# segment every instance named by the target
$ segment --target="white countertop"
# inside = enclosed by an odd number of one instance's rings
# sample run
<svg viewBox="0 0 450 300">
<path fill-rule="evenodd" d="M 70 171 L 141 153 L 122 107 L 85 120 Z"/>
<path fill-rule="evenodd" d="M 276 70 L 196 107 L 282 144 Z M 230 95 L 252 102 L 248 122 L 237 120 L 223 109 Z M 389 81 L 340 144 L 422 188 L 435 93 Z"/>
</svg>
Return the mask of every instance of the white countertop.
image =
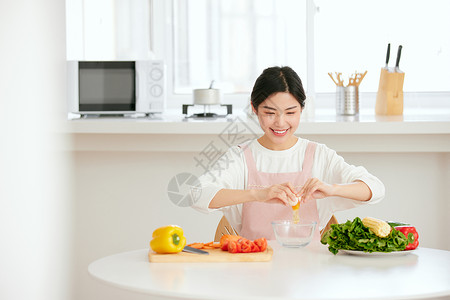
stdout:
<svg viewBox="0 0 450 300">
<path fill-rule="evenodd" d="M 296 133 L 301 134 L 396 134 L 450 134 L 450 109 L 415 109 L 405 110 L 404 114 L 399 116 L 375 116 L 372 110 L 362 110 L 358 116 L 337 116 L 334 110 L 323 110 L 315 111 L 315 115 L 303 118 Z M 261 130 L 256 120 L 243 112 L 238 111 L 226 117 L 214 119 L 199 119 L 187 118 L 177 110 L 168 110 L 166 113 L 149 117 L 139 118 L 107 117 L 72 119 L 67 121 L 66 132 L 80 134 L 211 134 L 218 134 L 238 123 L 245 126 L 249 132 L 260 134 Z"/>
<path fill-rule="evenodd" d="M 109 256 L 95 261 L 89 265 L 88 271 L 96 279 L 119 288 L 167 298 L 173 297 L 185 299 L 356 299 L 423 299 L 450 295 L 450 252 L 420 247 L 409 254 L 402 256 L 358 256 L 342 254 L 332 255 L 324 245 L 317 245 L 315 249 L 312 245 L 302 249 L 286 249 L 273 241 L 269 241 L 274 250 L 273 260 L 269 262 L 197 263 L 149 263 L 147 256 L 148 248 Z"/>
<path fill-rule="evenodd" d="M 143 118 L 105 117 L 73 119 L 66 121 L 62 129 L 64 134 L 69 134 L 71 142 L 68 150 L 73 151 L 152 151 L 175 152 L 199 152 L 212 143 L 222 147 L 218 150 L 224 152 L 228 147 L 262 135 L 262 131 L 254 115 L 250 116 L 241 111 L 235 110 L 233 115 L 214 119 L 199 119 L 187 118 L 177 110 L 169 110 L 163 114 Z M 322 143 L 339 152 L 433 152 L 450 153 L 450 108 L 446 109 L 405 109 L 404 114 L 399 116 L 375 116 L 372 109 L 361 110 L 359 116 L 337 116 L 333 109 L 316 110 L 314 116 L 303 115 L 299 127 L 296 132 L 297 136 Z"/>
</svg>

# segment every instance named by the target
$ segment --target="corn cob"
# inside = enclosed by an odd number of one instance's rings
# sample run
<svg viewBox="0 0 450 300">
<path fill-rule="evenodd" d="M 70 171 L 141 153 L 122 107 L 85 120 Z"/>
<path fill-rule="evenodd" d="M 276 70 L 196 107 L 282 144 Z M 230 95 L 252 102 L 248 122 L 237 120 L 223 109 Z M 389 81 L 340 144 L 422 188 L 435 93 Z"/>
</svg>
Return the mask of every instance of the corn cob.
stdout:
<svg viewBox="0 0 450 300">
<path fill-rule="evenodd" d="M 370 217 L 365 217 L 362 221 L 363 225 L 369 228 L 373 233 L 379 237 L 383 238 L 387 236 L 388 236 L 392 229 L 390 225 L 386 222 L 385 221 Z"/>
</svg>

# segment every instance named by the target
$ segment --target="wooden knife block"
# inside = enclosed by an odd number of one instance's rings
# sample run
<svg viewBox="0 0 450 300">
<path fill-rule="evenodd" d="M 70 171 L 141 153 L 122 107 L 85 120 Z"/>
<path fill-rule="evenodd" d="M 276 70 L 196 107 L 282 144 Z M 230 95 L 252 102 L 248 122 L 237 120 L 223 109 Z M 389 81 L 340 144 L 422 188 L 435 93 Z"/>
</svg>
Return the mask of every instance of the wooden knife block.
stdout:
<svg viewBox="0 0 450 300">
<path fill-rule="evenodd" d="M 375 111 L 377 115 L 403 115 L 403 87 L 405 72 L 388 72 L 388 70 L 382 67 L 381 71 L 378 92 L 377 91 L 376 104 Z"/>
</svg>

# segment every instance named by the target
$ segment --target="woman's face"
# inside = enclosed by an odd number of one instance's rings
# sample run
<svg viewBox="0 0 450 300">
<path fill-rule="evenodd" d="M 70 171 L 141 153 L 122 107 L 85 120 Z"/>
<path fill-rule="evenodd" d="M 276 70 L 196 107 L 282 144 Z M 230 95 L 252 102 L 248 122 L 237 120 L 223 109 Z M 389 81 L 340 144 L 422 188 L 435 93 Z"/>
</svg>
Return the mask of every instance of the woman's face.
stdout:
<svg viewBox="0 0 450 300">
<path fill-rule="evenodd" d="M 260 125 L 264 132 L 264 134 L 258 141 L 265 147 L 272 150 L 285 150 L 290 148 L 296 143 L 297 139 L 294 134 L 300 122 L 301 108 L 300 104 L 290 93 L 280 92 L 270 96 L 258 106 L 258 112 L 253 109 L 258 118 Z"/>
</svg>

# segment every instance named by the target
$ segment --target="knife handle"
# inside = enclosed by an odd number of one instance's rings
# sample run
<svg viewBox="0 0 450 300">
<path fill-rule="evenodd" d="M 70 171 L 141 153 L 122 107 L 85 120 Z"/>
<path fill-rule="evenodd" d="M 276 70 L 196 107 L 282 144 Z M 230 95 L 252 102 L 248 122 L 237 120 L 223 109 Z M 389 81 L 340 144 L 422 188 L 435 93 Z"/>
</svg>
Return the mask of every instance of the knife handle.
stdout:
<svg viewBox="0 0 450 300">
<path fill-rule="evenodd" d="M 386 67 L 387 67 L 389 62 L 390 56 L 390 43 L 388 43 L 386 58 Z"/>
<path fill-rule="evenodd" d="M 402 45 L 399 45 L 397 54 L 396 65 L 397 70 L 399 67 L 400 58 L 401 58 Z"/>
</svg>

